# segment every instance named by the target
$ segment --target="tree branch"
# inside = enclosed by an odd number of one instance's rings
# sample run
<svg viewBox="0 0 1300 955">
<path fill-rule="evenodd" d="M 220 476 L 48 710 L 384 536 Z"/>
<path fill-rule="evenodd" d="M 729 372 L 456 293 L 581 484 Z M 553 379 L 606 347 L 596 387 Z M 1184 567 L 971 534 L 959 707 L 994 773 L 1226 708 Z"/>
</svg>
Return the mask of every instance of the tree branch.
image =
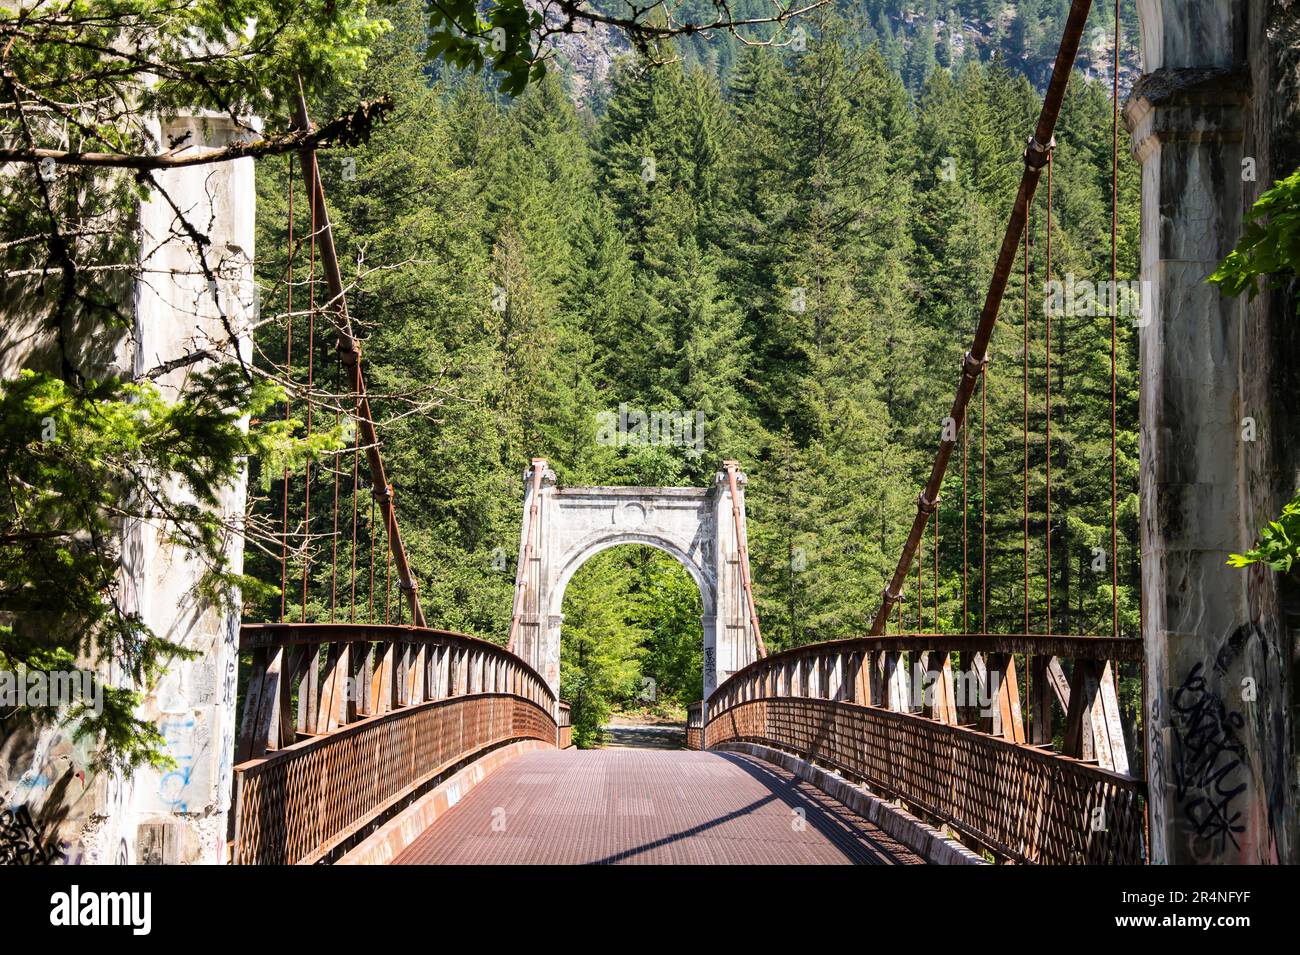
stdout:
<svg viewBox="0 0 1300 955">
<path fill-rule="evenodd" d="M 382 121 L 394 107 L 392 98 L 386 95 L 374 100 L 361 103 L 355 110 L 310 130 L 296 130 L 250 142 L 237 142 L 225 147 L 187 150 L 172 150 L 151 156 L 101 152 L 83 152 L 34 148 L 0 148 L 0 163 L 16 162 L 41 163 L 48 160 L 60 165 L 124 168 L 143 171 L 181 168 L 236 160 L 240 158 L 270 156 L 333 145 L 353 146 L 367 142 L 375 124 Z"/>
</svg>

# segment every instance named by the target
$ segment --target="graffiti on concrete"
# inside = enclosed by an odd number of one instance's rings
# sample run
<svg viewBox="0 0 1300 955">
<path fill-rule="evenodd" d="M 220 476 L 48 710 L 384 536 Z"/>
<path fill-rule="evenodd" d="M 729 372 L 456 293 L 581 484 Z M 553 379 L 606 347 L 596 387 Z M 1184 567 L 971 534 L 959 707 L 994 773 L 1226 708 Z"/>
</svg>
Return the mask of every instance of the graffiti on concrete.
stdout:
<svg viewBox="0 0 1300 955">
<path fill-rule="evenodd" d="M 1197 662 L 1172 694 L 1171 711 L 1175 760 L 1173 767 L 1177 803 L 1184 823 L 1191 829 L 1200 845 L 1214 854 L 1224 853 L 1230 842 L 1234 849 L 1240 848 L 1236 835 L 1246 831 L 1241 812 L 1233 805 L 1248 787 L 1243 778 L 1244 747 L 1239 735 L 1244 723 L 1243 715 L 1228 710 L 1219 694 L 1209 686 L 1201 662 Z"/>
<path fill-rule="evenodd" d="M 1150 725 L 1155 730 L 1151 733 L 1150 744 L 1151 748 L 1149 789 L 1153 796 L 1148 803 L 1150 829 L 1153 840 L 1158 838 L 1163 839 L 1165 799 L 1153 797 L 1164 792 L 1166 759 L 1165 745 L 1162 731 L 1162 718 L 1160 698 L 1158 694 L 1152 694 L 1150 710 Z"/>
<path fill-rule="evenodd" d="M 22 805 L 15 808 L 0 808 L 0 865 L 52 865 L 64 861 L 64 853 L 55 833 L 55 827 L 36 823 L 26 805 Z"/>
</svg>

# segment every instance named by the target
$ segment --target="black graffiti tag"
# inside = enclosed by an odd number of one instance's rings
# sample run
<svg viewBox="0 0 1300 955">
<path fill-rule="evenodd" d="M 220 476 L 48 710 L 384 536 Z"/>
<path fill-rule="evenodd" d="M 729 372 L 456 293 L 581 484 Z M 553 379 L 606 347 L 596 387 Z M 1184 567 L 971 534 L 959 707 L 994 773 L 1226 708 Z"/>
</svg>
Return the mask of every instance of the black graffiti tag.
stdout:
<svg viewBox="0 0 1300 955">
<path fill-rule="evenodd" d="M 57 840 L 47 838 L 47 834 L 33 821 L 27 806 L 23 805 L 16 809 L 0 808 L 0 865 L 51 865 L 63 861 L 64 854 Z"/>
<path fill-rule="evenodd" d="M 1245 750 L 1237 735 L 1245 721 L 1240 713 L 1228 712 L 1221 698 L 1208 687 L 1199 661 L 1172 695 L 1175 759 L 1174 772 L 1177 797 L 1185 818 L 1199 837 L 1209 843 L 1216 853 L 1224 852 L 1230 839 L 1234 848 L 1240 848 L 1235 834 L 1245 831 L 1240 812 L 1233 811 L 1233 802 L 1247 787 L 1245 782 L 1237 783 Z"/>
</svg>

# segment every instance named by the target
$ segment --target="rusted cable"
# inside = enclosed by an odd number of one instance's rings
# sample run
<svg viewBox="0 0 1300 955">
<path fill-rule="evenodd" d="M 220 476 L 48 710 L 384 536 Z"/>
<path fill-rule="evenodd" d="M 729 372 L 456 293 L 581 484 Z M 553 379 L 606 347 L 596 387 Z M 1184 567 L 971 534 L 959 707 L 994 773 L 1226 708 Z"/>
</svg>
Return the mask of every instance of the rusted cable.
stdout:
<svg viewBox="0 0 1300 955">
<path fill-rule="evenodd" d="M 939 502 L 937 502 L 934 519 L 933 577 L 932 581 L 934 602 L 934 608 L 933 629 L 936 633 L 940 632 L 939 617 L 939 546 L 940 542 L 939 511 Z"/>
<path fill-rule="evenodd" d="M 987 594 L 988 584 L 987 563 L 988 559 L 987 538 L 987 405 L 988 370 L 986 365 L 980 376 L 981 436 L 981 633 L 988 633 Z"/>
<path fill-rule="evenodd" d="M 917 599 L 917 608 L 918 612 L 916 626 L 916 633 L 924 632 L 923 615 L 924 589 L 922 569 L 924 565 L 924 538 L 918 542 L 917 548 L 916 571 Z"/>
<path fill-rule="evenodd" d="M 969 516 L 968 489 L 969 428 L 963 425 L 962 432 L 963 440 L 962 463 L 962 619 L 961 632 L 965 633 L 969 631 L 968 588 L 968 520 Z"/>
<path fill-rule="evenodd" d="M 300 162 L 313 199 L 313 220 L 319 222 L 321 261 L 330 295 L 330 309 L 336 330 L 336 349 L 348 372 L 352 387 L 357 395 L 360 412 L 358 423 L 366 449 L 372 488 L 390 488 L 382 459 L 378 437 L 361 367 L 361 350 L 353 335 L 330 221 L 324 198 L 316 152 L 308 148 L 300 153 Z M 380 499 L 379 505 L 391 530 L 387 541 L 402 589 L 408 594 L 411 604 L 412 624 L 424 627 L 425 619 L 419 600 L 417 583 L 411 569 L 392 507 L 392 495 L 385 493 Z M 302 128 L 310 128 L 310 123 L 305 100 L 300 89 L 297 100 L 295 121 Z"/>
<path fill-rule="evenodd" d="M 331 586 L 330 609 L 330 622 L 335 622 L 337 599 L 338 541 L 339 523 L 339 504 L 341 473 L 337 456 L 335 455 L 332 466 L 334 477 L 333 514 L 333 534 L 331 542 Z M 338 428 L 340 423 L 340 413 L 336 407 L 335 416 L 335 427 Z M 339 377 L 336 373 L 336 393 L 341 392 Z"/>
<path fill-rule="evenodd" d="M 1023 469 L 1022 484 L 1023 556 L 1023 633 L 1029 633 L 1029 475 L 1029 254 L 1029 240 L 1030 230 L 1025 228 L 1023 245 L 1023 305 L 1022 402 Z"/>
<path fill-rule="evenodd" d="M 376 497 L 372 485 L 371 492 L 371 503 L 368 538 L 369 542 L 369 555 L 368 622 L 375 623 L 375 525 Z"/>
<path fill-rule="evenodd" d="M 1051 514 L 1052 442 L 1051 437 L 1052 413 L 1052 315 L 1053 307 L 1049 304 L 1046 309 L 1045 386 L 1046 395 L 1045 474 L 1046 478 L 1045 507 L 1046 528 L 1045 533 L 1046 557 L 1046 633 L 1052 633 L 1052 559 Z M 1046 281 L 1045 287 L 1050 294 L 1052 275 L 1052 213 L 1053 191 L 1052 167 L 1053 157 L 1049 153 L 1047 169 L 1046 232 L 1045 269 Z"/>
<path fill-rule="evenodd" d="M 1030 309 L 1029 305 L 1030 275 L 1029 250 L 1033 219 L 1031 206 L 1029 219 L 1024 233 L 1023 246 L 1023 306 L 1022 329 L 1022 427 L 1023 449 L 1022 503 L 1023 537 L 1022 541 L 1023 559 L 1023 631 L 1026 635 L 1030 632 L 1029 619 L 1030 591 L 1029 572 L 1029 336 Z M 1025 708 L 1024 712 L 1026 739 L 1033 739 L 1029 734 L 1032 723 L 1032 690 L 1029 655 L 1025 653 L 1023 657 L 1024 677 L 1026 683 Z"/>
<path fill-rule="evenodd" d="M 294 232 L 294 182 L 292 166 L 292 156 L 287 156 L 288 195 L 288 251 L 286 275 L 287 303 L 285 422 L 291 420 L 292 384 L 293 368 L 292 361 L 293 312 L 293 263 L 295 251 Z M 281 597 L 280 620 L 285 621 L 287 613 L 287 565 L 288 543 L 289 471 L 286 465 L 282 473 L 282 537 L 281 560 Z"/>
<path fill-rule="evenodd" d="M 352 538 L 350 588 L 350 622 L 356 623 L 356 599 L 358 532 L 358 498 L 360 434 L 356 424 L 360 412 L 356 405 L 358 397 L 354 390 L 354 420 L 353 429 L 354 447 L 352 477 Z"/>
<path fill-rule="evenodd" d="M 521 624 L 524 602 L 533 551 L 535 530 L 539 514 L 539 495 L 544 471 L 547 465 L 546 459 L 534 458 L 532 462 L 530 505 L 523 557 L 517 570 L 517 575 L 513 609 L 507 644 L 507 651 L 514 654 L 518 630 Z"/>
<path fill-rule="evenodd" d="M 309 242 L 309 261 L 308 290 L 309 298 L 307 344 L 307 392 L 306 437 L 310 439 L 313 431 L 314 343 L 315 291 L 315 272 L 317 229 L 315 191 L 318 182 L 314 180 L 308 184 L 308 196 L 311 207 L 311 230 Z M 311 560 L 311 502 L 312 462 L 309 458 L 305 466 L 304 535 L 304 555 L 302 577 L 301 621 L 306 622 L 309 572 Z"/>
<path fill-rule="evenodd" d="M 1111 258 L 1111 286 L 1110 290 L 1111 320 L 1111 546 L 1112 594 L 1112 636 L 1119 636 L 1118 609 L 1117 481 L 1117 350 L 1118 274 L 1117 268 L 1119 107 L 1118 102 L 1119 60 L 1121 41 L 1120 0 L 1115 0 L 1115 31 L 1113 57 L 1112 189 Z"/>
<path fill-rule="evenodd" d="M 391 577 L 393 549 L 392 544 L 393 521 L 392 495 L 392 488 L 390 484 L 385 489 L 385 497 L 389 505 L 388 507 L 380 506 L 385 515 L 386 552 L 385 569 L 385 624 L 389 624 L 391 620 Z"/>
<path fill-rule="evenodd" d="M 1027 211 L 1041 175 L 1089 9 L 1092 0 L 1073 0 L 1034 134 L 1029 140 L 1024 154 L 1025 166 L 984 304 L 950 414 L 954 424 L 961 426 L 977 377 L 969 367 L 982 368 L 1026 221 Z M 891 610 L 891 597 L 906 575 L 929 517 L 918 509 L 890 585 L 885 591 L 871 631 L 872 635 L 881 633 Z M 937 497 L 956 440 L 945 435 L 939 446 L 921 500 Z"/>
<path fill-rule="evenodd" d="M 733 518 L 739 551 L 739 561 L 742 585 L 745 593 L 758 658 L 764 658 L 768 655 L 762 637 L 753 594 L 745 532 L 739 508 L 736 475 L 738 464 L 732 459 L 723 462 L 729 485 Z"/>
</svg>

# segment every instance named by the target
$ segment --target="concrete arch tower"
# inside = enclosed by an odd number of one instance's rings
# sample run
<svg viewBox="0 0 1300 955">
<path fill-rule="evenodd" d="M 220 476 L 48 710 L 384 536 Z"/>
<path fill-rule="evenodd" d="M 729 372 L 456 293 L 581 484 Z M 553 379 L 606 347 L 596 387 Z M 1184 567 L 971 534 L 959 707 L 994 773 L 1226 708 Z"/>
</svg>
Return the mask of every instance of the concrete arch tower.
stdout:
<svg viewBox="0 0 1300 955">
<path fill-rule="evenodd" d="M 745 474 L 736 472 L 736 488 L 739 523 L 733 518 L 731 490 L 725 471 L 717 472 L 710 487 L 561 487 L 545 460 L 536 458 L 526 475 L 517 578 L 519 621 L 514 634 L 514 650 L 543 675 L 558 697 L 564 591 L 576 570 L 592 555 L 621 544 L 645 544 L 674 556 L 692 577 L 701 592 L 704 657 L 703 695 L 705 699 L 730 675 L 756 658 L 756 643 L 749 618 L 741 569 L 741 556 L 746 530 L 744 503 Z M 533 524 L 531 548 L 529 544 L 530 518 Z"/>
</svg>

